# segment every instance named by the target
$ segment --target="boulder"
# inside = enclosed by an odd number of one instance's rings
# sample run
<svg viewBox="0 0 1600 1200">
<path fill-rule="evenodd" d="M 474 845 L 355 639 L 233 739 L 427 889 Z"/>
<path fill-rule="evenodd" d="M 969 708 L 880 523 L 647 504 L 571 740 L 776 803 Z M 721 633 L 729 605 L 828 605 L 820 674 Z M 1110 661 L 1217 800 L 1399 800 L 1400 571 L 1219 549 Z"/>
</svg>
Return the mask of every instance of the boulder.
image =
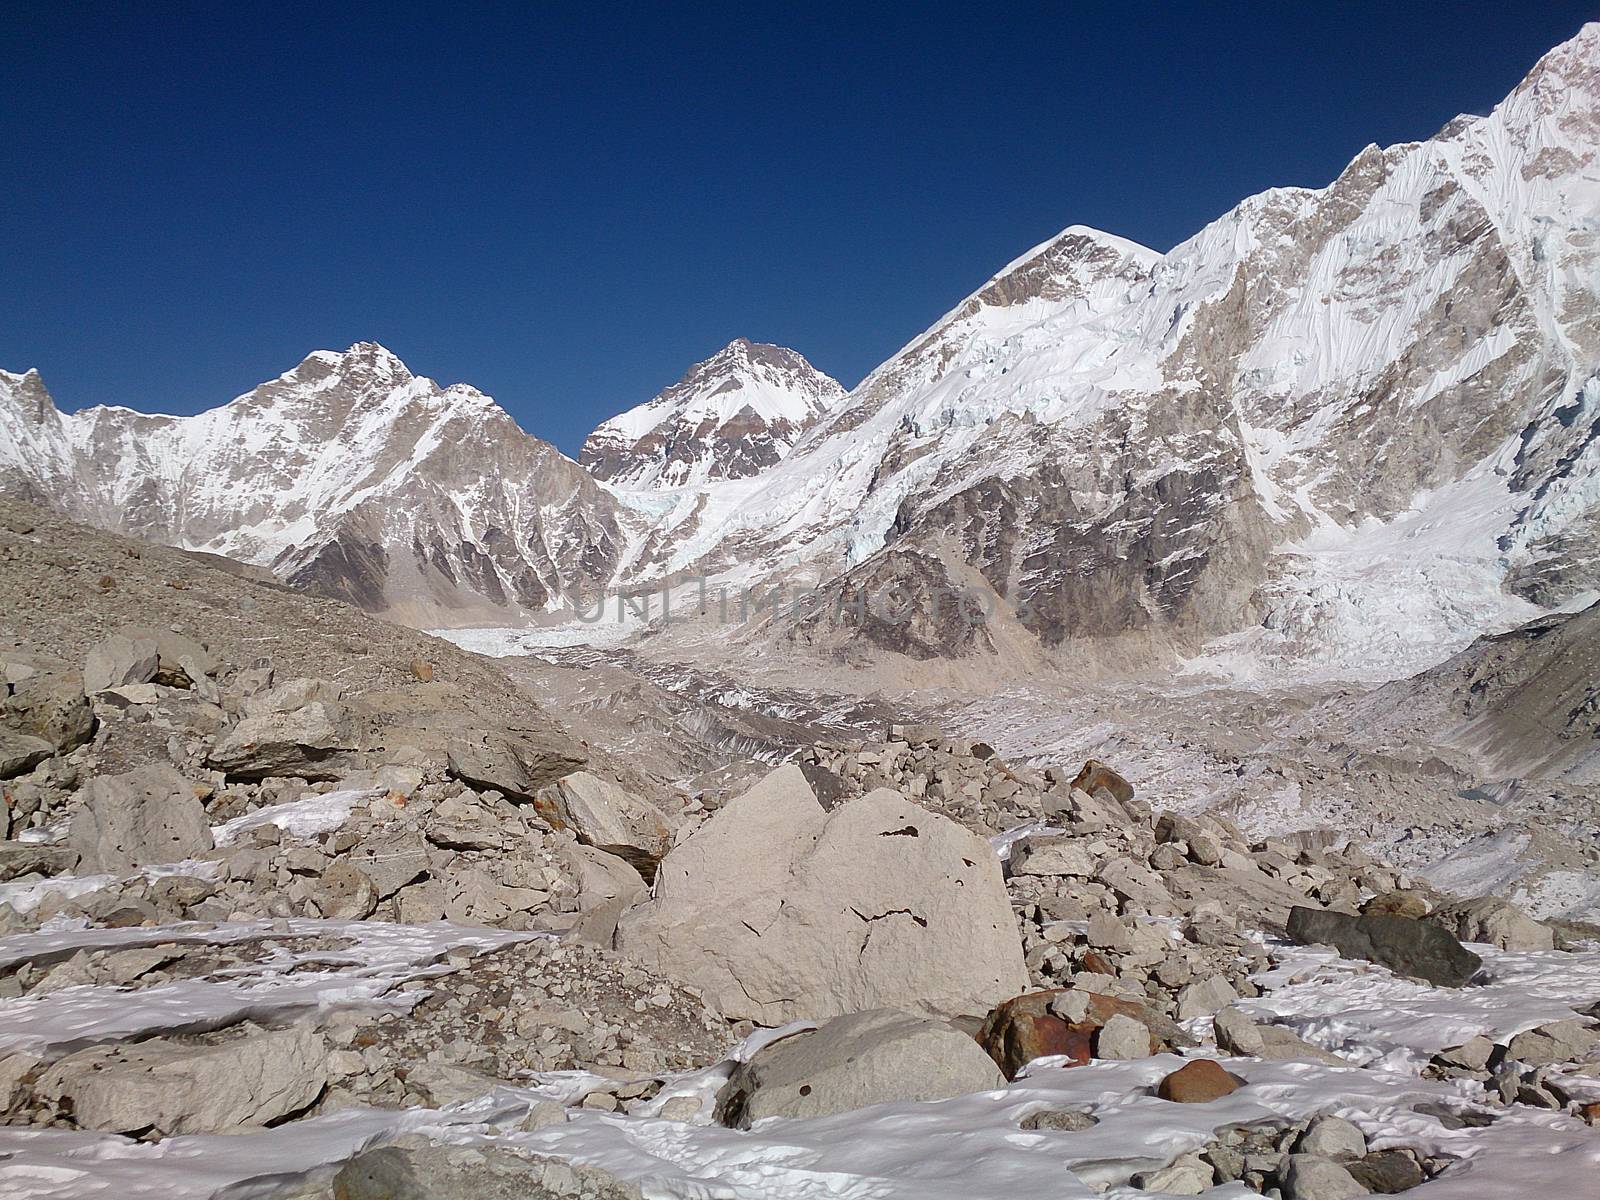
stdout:
<svg viewBox="0 0 1600 1200">
<path fill-rule="evenodd" d="M 451 775 L 477 789 L 497 791 L 516 802 L 536 804 L 541 789 L 582 766 L 585 759 L 580 749 L 568 739 L 525 731 L 510 733 L 472 730 L 452 739 L 447 748 L 448 769 Z"/>
<path fill-rule="evenodd" d="M 1396 1194 L 1421 1185 L 1427 1179 L 1416 1159 L 1403 1150 L 1384 1150 L 1370 1153 L 1358 1161 L 1344 1164 L 1351 1177 L 1370 1194 Z"/>
<path fill-rule="evenodd" d="M 796 765 L 781 767 L 721 810 L 667 855 L 657 871 L 654 900 L 629 912 L 618 927 L 618 948 L 658 972 L 694 983 L 723 1014 L 770 1025 L 889 1006 L 943 1016 L 984 1011 L 1027 985 L 1021 945 L 996 855 L 983 838 L 882 788 L 824 813 Z"/>
<path fill-rule="evenodd" d="M 345 862 L 371 879 L 378 901 L 389 899 L 407 885 L 419 879 L 428 872 L 430 863 L 428 846 L 421 834 L 415 830 L 371 835 L 347 853 Z"/>
<path fill-rule="evenodd" d="M 1362 959 L 1380 964 L 1399 974 L 1420 978 L 1436 986 L 1463 987 L 1481 966 L 1482 960 L 1464 947 L 1438 924 L 1395 916 L 1353 916 L 1335 911 L 1296 907 L 1289 913 L 1288 936 L 1303 944 L 1325 944 L 1335 947 L 1342 957 Z"/>
<path fill-rule="evenodd" d="M 0 882 L 6 882 L 28 874 L 51 876 L 71 871 L 77 864 L 78 854 L 68 847 L 31 842 L 0 841 Z"/>
<path fill-rule="evenodd" d="M 1129 1183 L 1141 1191 L 1164 1195 L 1199 1195 L 1210 1190 L 1214 1180 L 1214 1172 L 1212 1166 L 1193 1155 L 1186 1155 L 1168 1166 L 1132 1174 Z"/>
<path fill-rule="evenodd" d="M 1339 1160 L 1360 1158 L 1367 1153 L 1366 1138 L 1354 1124 L 1337 1116 L 1325 1115 L 1315 1118 L 1294 1144 L 1294 1152 Z"/>
<path fill-rule="evenodd" d="M 275 1032 L 253 1031 L 215 1045 L 193 1045 L 157 1038 L 135 1044 L 95 1047 L 62 1058 L 40 1077 L 35 1094 L 65 1111 L 79 1128 L 132 1135 L 149 1130 L 161 1134 L 226 1133 L 261 1125 L 304 1109 L 320 1094 L 327 1081 L 326 1047 L 321 1037 L 304 1026 Z"/>
<path fill-rule="evenodd" d="M 0 779 L 10 779 L 27 772 L 56 753 L 56 748 L 43 738 L 19 732 L 11 728 L 0 726 Z"/>
<path fill-rule="evenodd" d="M 1513 904 L 1496 897 L 1481 897 L 1443 906 L 1428 916 L 1429 921 L 1439 925 L 1462 941 L 1493 945 L 1501 949 L 1515 951 L 1542 951 L 1555 949 L 1555 935 L 1553 929 L 1534 920 Z"/>
<path fill-rule="evenodd" d="M 1592 1048 L 1600 1044 L 1600 1037 L 1578 1018 L 1568 1018 L 1517 1034 L 1507 1044 L 1506 1057 L 1533 1067 L 1538 1067 L 1577 1061 L 1584 1058 Z"/>
<path fill-rule="evenodd" d="M 80 857 L 80 868 L 86 872 L 118 872 L 148 865 L 178 862 L 213 849 L 213 838 L 206 814 L 193 786 L 169 766 L 145 766 L 123 775 L 94 777 L 87 786 L 87 803 L 72 817 L 66 845 Z"/>
<path fill-rule="evenodd" d="M 1346 1167 L 1330 1159 L 1311 1154 L 1297 1153 L 1290 1155 L 1281 1173 L 1284 1200 L 1347 1200 L 1368 1194 L 1367 1189 L 1354 1179 Z"/>
<path fill-rule="evenodd" d="M 746 1128 L 764 1117 L 816 1117 L 891 1101 L 931 1101 L 1001 1087 L 1005 1084 L 994 1063 L 968 1036 L 942 1023 L 899 1010 L 879 1009 L 836 1017 L 817 1029 L 785 1037 L 761 1049 L 746 1062 L 737 1065 L 717 1098 L 717 1120 L 734 1128 Z"/>
<path fill-rule="evenodd" d="M 552 805 L 558 821 L 586 844 L 630 862 L 647 882 L 654 877 L 656 865 L 672 846 L 672 828 L 665 815 L 653 805 L 616 784 L 580 770 L 563 777 L 543 793 L 544 803 Z"/>
<path fill-rule="evenodd" d="M 1217 1013 L 1213 1019 L 1213 1031 L 1218 1047 L 1234 1055 L 1260 1058 L 1269 1061 L 1302 1060 L 1322 1062 L 1329 1065 L 1348 1066 L 1348 1061 L 1300 1038 L 1290 1030 L 1281 1026 L 1256 1023 L 1239 1007 L 1231 1006 Z"/>
<path fill-rule="evenodd" d="M 159 665 L 159 648 L 155 638 L 146 633 L 119 632 L 100 641 L 88 652 L 83 669 L 83 690 L 91 696 L 103 690 L 129 684 L 149 683 L 155 678 Z"/>
<path fill-rule="evenodd" d="M 1208 1059 L 1195 1059 L 1164 1077 L 1156 1089 L 1160 1099 L 1178 1103 L 1206 1103 L 1230 1094 L 1245 1084 L 1244 1080 L 1228 1072 L 1216 1061 Z"/>
<path fill-rule="evenodd" d="M 486 1146 L 428 1145 L 410 1136 L 401 1145 L 365 1151 L 344 1165 L 332 1181 L 332 1200 L 641 1200 L 639 1186 L 624 1182 L 600 1168 Z"/>
<path fill-rule="evenodd" d="M 36 675 L 17 685 L 15 691 L 0 704 L 0 724 L 17 732 L 48 742 L 58 754 L 67 752 L 88 741 L 93 734 L 95 723 L 92 705 L 84 693 L 81 677 L 74 673 Z"/>
<path fill-rule="evenodd" d="M 1149 1057 L 1154 1051 L 1154 1039 L 1150 1030 L 1145 1024 L 1124 1014 L 1116 1013 L 1111 1016 L 1095 1035 L 1094 1044 L 1095 1057 L 1110 1060 L 1125 1060 Z"/>
<path fill-rule="evenodd" d="M 1177 994 L 1177 1015 L 1180 1022 L 1211 1015 L 1232 1004 L 1238 999 L 1238 994 L 1224 975 L 1216 974 L 1185 986 Z"/>
<path fill-rule="evenodd" d="M 614 946 L 617 925 L 623 913 L 648 897 L 648 888 L 637 870 L 624 859 L 589 846 L 573 843 L 560 849 L 557 854 L 567 871 L 577 881 L 579 918 L 568 934 L 574 940 L 606 948 Z"/>
<path fill-rule="evenodd" d="M 355 765 L 354 756 L 364 741 L 363 725 L 355 711 L 339 701 L 337 686 L 320 680 L 297 679 L 246 700 L 244 717 L 220 738 L 208 755 L 207 764 L 241 780 L 288 776 L 314 780 L 339 779 Z"/>
<path fill-rule="evenodd" d="M 1053 835 L 1030 835 L 1019 840 L 1013 848 L 1010 859 L 1010 868 L 1013 875 L 1036 876 L 1069 876 L 1085 878 L 1092 876 L 1096 868 L 1094 857 L 1081 839 L 1069 836 Z"/>
</svg>

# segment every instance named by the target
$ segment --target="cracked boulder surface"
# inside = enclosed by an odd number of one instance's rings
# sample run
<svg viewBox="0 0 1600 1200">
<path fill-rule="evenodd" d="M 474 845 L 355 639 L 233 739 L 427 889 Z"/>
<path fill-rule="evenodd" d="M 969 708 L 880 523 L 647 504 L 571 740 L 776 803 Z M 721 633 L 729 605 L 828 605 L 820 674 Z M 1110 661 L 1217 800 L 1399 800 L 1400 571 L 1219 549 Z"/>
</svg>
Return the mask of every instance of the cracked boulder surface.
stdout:
<svg viewBox="0 0 1600 1200">
<path fill-rule="evenodd" d="M 886 1006 L 940 1016 L 979 1014 L 1026 986 L 1019 938 L 996 857 L 982 838 L 884 788 L 824 812 L 798 766 L 783 766 L 719 812 L 663 859 L 653 901 L 627 914 L 618 930 L 618 947 L 656 970 L 691 981 L 726 1015 L 770 1025 Z"/>
</svg>

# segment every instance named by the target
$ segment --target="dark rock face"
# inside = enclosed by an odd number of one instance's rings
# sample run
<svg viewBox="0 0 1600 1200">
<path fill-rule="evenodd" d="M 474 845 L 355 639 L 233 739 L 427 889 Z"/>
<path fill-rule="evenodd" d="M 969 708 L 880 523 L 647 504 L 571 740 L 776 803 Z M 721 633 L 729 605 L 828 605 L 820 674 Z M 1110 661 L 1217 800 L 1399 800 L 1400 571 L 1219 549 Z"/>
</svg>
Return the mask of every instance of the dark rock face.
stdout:
<svg viewBox="0 0 1600 1200">
<path fill-rule="evenodd" d="M 1294 907 L 1288 921 L 1289 937 L 1303 944 L 1330 944 L 1343 956 L 1374 962 L 1400 974 L 1423 979 L 1436 986 L 1459 987 L 1468 983 L 1483 963 L 1480 957 L 1464 948 L 1453 936 L 1435 924 L 1403 917 L 1383 915 L 1358 917 L 1329 910 Z"/>
</svg>

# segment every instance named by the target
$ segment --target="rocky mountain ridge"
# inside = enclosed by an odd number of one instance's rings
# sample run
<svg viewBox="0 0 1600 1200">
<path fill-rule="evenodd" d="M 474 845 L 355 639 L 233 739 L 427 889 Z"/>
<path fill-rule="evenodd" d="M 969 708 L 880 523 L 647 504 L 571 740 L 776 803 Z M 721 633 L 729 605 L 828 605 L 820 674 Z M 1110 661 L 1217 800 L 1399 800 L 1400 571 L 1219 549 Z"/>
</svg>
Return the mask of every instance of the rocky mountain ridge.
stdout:
<svg viewBox="0 0 1600 1200">
<path fill-rule="evenodd" d="M 585 457 L 609 487 L 521 430 L 476 391 L 418 381 L 376 346 L 315 355 L 278 381 L 187 423 L 115 409 L 57 419 L 36 374 L 0 378 L 6 485 L 100 524 L 272 565 L 283 577 L 422 625 L 518 624 L 539 613 L 570 613 L 571 597 L 707 575 L 735 585 L 789 578 L 821 585 L 835 601 L 898 589 L 929 608 L 935 592 L 977 592 L 983 621 L 912 629 L 853 617 L 764 621 L 755 637 L 830 656 L 976 657 L 1024 643 L 1122 662 L 1193 658 L 1218 673 L 1396 677 L 1600 587 L 1600 271 L 1591 214 L 1600 204 L 1600 24 L 1547 54 L 1489 116 L 1459 118 L 1426 141 L 1365 150 L 1326 188 L 1277 188 L 1251 198 L 1166 254 L 1076 226 L 1015 261 L 844 397 L 793 353 L 736 342 L 665 394 L 599 429 Z M 778 378 L 764 408 L 740 380 Z"/>
<path fill-rule="evenodd" d="M 648 402 L 603 422 L 584 442 L 579 461 L 598 478 L 629 488 L 664 489 L 753 476 L 782 460 L 802 434 L 845 394 L 845 389 L 791 349 L 737 338 L 711 358 L 692 366 L 679 381 Z"/>
</svg>

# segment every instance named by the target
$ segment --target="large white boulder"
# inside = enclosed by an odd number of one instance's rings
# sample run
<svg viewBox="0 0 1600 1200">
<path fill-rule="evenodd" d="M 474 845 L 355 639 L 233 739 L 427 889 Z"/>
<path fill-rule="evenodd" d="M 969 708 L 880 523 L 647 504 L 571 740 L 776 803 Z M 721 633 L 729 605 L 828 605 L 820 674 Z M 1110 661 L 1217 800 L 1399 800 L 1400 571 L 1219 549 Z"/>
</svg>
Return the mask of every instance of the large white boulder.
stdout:
<svg viewBox="0 0 1600 1200">
<path fill-rule="evenodd" d="M 618 948 L 659 972 L 694 983 L 723 1014 L 767 1025 L 881 1008 L 896 1008 L 934 1015 L 981 1014 L 1028 987 L 1021 944 L 996 855 L 980 837 L 884 788 L 824 813 L 797 766 L 782 767 L 724 809 L 668 854 L 659 867 L 653 901 L 626 914 L 617 931 Z"/>
</svg>

